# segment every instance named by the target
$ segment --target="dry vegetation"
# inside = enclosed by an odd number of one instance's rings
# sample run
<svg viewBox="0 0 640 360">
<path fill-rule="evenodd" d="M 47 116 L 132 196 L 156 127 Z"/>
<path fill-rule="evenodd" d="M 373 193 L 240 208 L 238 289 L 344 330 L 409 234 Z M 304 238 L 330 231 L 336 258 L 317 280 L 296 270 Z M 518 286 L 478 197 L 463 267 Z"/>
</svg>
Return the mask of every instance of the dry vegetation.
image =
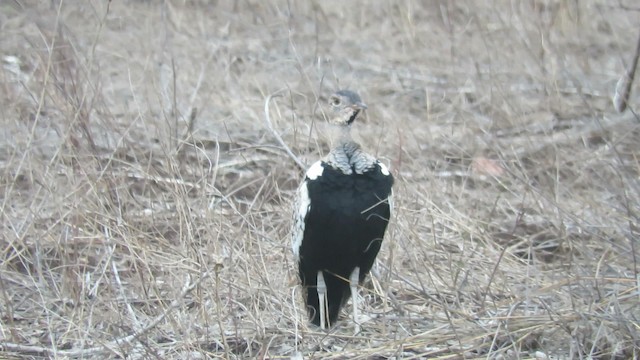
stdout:
<svg viewBox="0 0 640 360">
<path fill-rule="evenodd" d="M 640 193 L 638 90 L 635 85 L 626 113 L 615 113 L 610 97 L 633 54 L 640 23 L 640 9 L 634 1 L 587 0 L 346 2 L 240 1 L 9 0 L 0 2 L 0 184 L 1 190 L 0 357 L 170 359 L 299 357 L 333 359 L 441 358 L 537 359 L 626 359 L 640 357 L 639 233 Z M 322 132 L 323 108 L 327 93 L 344 87 L 359 91 L 370 108 L 356 130 L 365 147 L 391 165 L 396 177 L 396 214 L 364 296 L 366 320 L 362 333 L 355 335 L 348 319 L 328 333 L 307 327 L 289 246 L 290 204 L 302 171 L 275 138 L 274 131 L 306 165 L 328 151 Z M 265 99 L 274 93 L 269 110 L 273 133 L 265 120 Z"/>
</svg>

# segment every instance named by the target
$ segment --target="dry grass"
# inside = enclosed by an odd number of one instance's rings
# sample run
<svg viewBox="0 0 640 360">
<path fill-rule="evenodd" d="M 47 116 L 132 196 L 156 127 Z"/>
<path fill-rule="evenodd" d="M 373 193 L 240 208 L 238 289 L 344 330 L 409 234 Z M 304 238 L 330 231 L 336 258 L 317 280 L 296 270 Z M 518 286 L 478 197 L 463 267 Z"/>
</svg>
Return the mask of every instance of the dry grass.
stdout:
<svg viewBox="0 0 640 360">
<path fill-rule="evenodd" d="M 13 0 L 0 3 L 0 117 L 1 255 L 0 276 L 0 348 L 3 357 L 52 358 L 287 358 L 298 353 L 307 358 L 341 359 L 432 358 L 545 359 L 626 359 L 639 357 L 640 336 L 638 215 L 640 211 L 638 90 L 634 84 L 627 113 L 615 113 L 610 97 L 635 48 L 640 10 L 634 2 L 549 0 L 473 2 L 456 1 L 349 2 L 129 1 Z M 301 171 L 268 129 L 263 112 L 265 98 L 279 91 L 269 105 L 274 129 L 306 165 L 328 151 L 320 132 L 325 95 L 342 86 L 359 91 L 371 109 L 357 129 L 365 146 L 391 165 L 396 176 L 396 214 L 366 292 L 364 313 L 372 317 L 356 337 L 348 320 L 327 334 L 307 327 L 289 247 L 290 206 Z"/>
</svg>

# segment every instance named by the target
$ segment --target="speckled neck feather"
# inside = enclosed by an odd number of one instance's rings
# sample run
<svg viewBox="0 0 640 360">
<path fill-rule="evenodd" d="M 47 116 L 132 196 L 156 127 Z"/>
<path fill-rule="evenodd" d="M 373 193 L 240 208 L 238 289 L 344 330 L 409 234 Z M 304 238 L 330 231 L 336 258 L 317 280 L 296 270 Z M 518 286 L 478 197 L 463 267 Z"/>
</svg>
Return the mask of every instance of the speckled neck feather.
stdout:
<svg viewBox="0 0 640 360">
<path fill-rule="evenodd" d="M 327 156 L 327 163 L 331 166 L 339 170 L 348 176 L 354 172 L 357 174 L 361 174 L 374 167 L 376 159 L 362 150 L 360 145 L 351 139 L 347 128 L 338 142 Z"/>
</svg>

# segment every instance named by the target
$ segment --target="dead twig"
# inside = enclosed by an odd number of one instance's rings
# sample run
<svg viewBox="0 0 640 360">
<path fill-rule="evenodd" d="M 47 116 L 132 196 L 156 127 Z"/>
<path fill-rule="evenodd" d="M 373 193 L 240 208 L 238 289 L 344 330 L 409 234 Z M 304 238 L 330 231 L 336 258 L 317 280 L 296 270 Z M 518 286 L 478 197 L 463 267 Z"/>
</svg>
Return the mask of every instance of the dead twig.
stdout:
<svg viewBox="0 0 640 360">
<path fill-rule="evenodd" d="M 625 111 L 627 107 L 633 81 L 635 76 L 635 72 L 637 67 L 638 60 L 640 56 L 640 34 L 638 38 L 634 55 L 632 60 L 622 77 L 618 80 L 613 98 L 614 108 L 615 106 L 616 111 L 621 112 Z"/>
<path fill-rule="evenodd" d="M 300 168 L 305 171 L 306 167 L 304 164 L 291 150 L 286 144 L 282 138 L 279 134 L 274 128 L 270 118 L 269 112 L 269 104 L 272 98 L 282 96 L 278 94 L 285 90 L 281 89 L 270 95 L 266 98 L 264 107 L 265 121 L 269 130 L 289 156 L 293 159 Z"/>
<path fill-rule="evenodd" d="M 85 349 L 63 350 L 41 346 L 25 345 L 8 342 L 0 342 L 0 350 L 10 352 L 16 352 L 22 354 L 35 354 L 49 356 L 78 357 L 94 356 L 102 353 L 111 352 L 119 354 L 123 344 L 127 343 L 130 344 L 137 339 L 147 333 L 154 328 L 175 309 L 181 306 L 182 300 L 208 276 L 210 272 L 205 272 L 194 282 L 185 284 L 181 293 L 169 306 L 163 313 L 158 316 L 146 326 L 139 331 L 127 336 L 116 339 L 103 345 Z"/>
</svg>

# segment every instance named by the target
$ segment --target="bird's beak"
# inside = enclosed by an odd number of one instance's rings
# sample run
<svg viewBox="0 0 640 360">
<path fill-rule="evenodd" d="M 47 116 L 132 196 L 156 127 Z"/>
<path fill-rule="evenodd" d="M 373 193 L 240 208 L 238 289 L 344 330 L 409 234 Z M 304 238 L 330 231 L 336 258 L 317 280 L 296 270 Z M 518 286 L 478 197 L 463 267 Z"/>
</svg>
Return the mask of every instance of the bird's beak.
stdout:
<svg viewBox="0 0 640 360">
<path fill-rule="evenodd" d="M 362 102 L 357 102 L 359 103 L 353 104 L 353 108 L 359 110 L 364 110 L 368 108 L 366 104 Z"/>
</svg>

